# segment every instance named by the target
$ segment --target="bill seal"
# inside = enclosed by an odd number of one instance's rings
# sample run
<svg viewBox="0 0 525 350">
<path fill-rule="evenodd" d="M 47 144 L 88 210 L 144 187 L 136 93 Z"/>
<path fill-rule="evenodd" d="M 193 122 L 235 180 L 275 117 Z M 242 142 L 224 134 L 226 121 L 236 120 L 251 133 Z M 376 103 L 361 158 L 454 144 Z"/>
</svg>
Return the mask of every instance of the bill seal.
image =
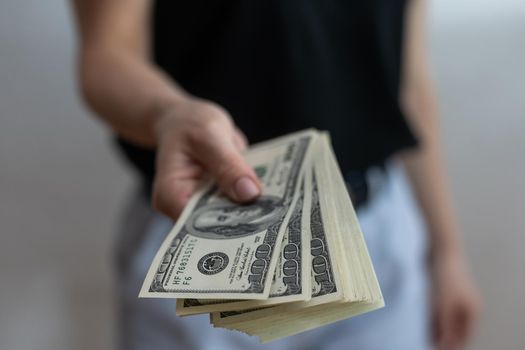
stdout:
<svg viewBox="0 0 525 350">
<path fill-rule="evenodd" d="M 198 263 L 198 269 L 202 274 L 207 275 L 213 275 L 218 273 L 224 270 L 228 264 L 229 260 L 227 255 L 221 252 L 214 252 L 206 255 L 201 258 Z"/>
</svg>

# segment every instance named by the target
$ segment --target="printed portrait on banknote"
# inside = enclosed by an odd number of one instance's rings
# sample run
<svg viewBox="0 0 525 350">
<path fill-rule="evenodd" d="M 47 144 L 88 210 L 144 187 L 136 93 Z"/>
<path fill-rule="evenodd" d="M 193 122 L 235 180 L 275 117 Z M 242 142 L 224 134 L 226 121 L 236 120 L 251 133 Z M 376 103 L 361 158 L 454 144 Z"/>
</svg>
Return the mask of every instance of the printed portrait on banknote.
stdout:
<svg viewBox="0 0 525 350">
<path fill-rule="evenodd" d="M 186 225 L 186 229 L 195 236 L 203 238 L 214 239 L 222 239 L 247 236 L 261 231 L 273 224 L 281 220 L 286 213 L 282 198 L 274 196 L 267 195 L 250 204 L 240 206 L 227 201 L 220 201 L 208 204 L 200 208 L 192 214 Z"/>
</svg>

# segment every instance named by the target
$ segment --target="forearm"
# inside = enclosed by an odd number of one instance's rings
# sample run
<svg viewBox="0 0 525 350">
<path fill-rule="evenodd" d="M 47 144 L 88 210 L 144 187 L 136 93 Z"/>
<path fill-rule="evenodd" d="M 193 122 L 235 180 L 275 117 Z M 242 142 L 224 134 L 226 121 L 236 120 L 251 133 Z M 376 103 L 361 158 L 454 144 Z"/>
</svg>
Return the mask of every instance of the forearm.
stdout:
<svg viewBox="0 0 525 350">
<path fill-rule="evenodd" d="M 81 86 L 84 98 L 93 111 L 113 128 L 117 133 L 133 142 L 150 148 L 155 145 L 154 125 L 163 112 L 181 101 L 186 97 L 186 93 L 146 59 L 128 51 L 123 48 L 114 48 L 100 46 L 86 47 L 81 50 L 80 57 L 80 70 Z"/>
<path fill-rule="evenodd" d="M 412 184 L 417 199 L 420 205 L 427 226 L 431 241 L 431 253 L 454 254 L 460 250 L 459 243 L 457 222 L 454 212 L 450 193 L 444 170 L 443 160 L 440 149 L 437 145 L 429 145 L 427 144 L 420 149 L 404 155 L 403 158 L 407 171 L 408 176 Z"/>
<path fill-rule="evenodd" d="M 419 148 L 405 153 L 402 157 L 406 167 L 408 176 L 412 184 L 416 196 L 427 224 L 431 240 L 432 253 L 456 253 L 460 248 L 458 233 L 457 221 L 454 213 L 451 195 L 445 169 L 441 140 L 441 136 L 435 95 L 429 80 L 425 78 L 421 78 L 418 86 L 408 101 L 405 100 L 405 110 L 411 123 L 412 128 L 419 138 Z"/>
<path fill-rule="evenodd" d="M 116 1 L 94 0 L 72 0 L 73 9 L 77 19 L 79 47 L 79 75 L 81 88 L 84 99 L 94 112 L 111 126 L 117 133 L 135 143 L 152 148 L 156 144 L 154 126 L 164 112 L 185 99 L 185 93 L 150 61 L 151 14 L 152 0 L 122 0 Z"/>
</svg>

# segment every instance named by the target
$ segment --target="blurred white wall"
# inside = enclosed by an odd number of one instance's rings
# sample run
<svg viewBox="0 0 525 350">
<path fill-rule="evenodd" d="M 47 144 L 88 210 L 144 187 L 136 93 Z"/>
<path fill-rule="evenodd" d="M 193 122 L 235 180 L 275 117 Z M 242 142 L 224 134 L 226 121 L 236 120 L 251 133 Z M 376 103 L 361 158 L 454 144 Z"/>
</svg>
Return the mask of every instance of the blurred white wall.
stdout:
<svg viewBox="0 0 525 350">
<path fill-rule="evenodd" d="M 0 279 L 0 349 L 110 349 L 113 343 L 115 313 L 112 299 L 111 266 L 112 239 L 125 193 L 132 188 L 132 179 L 112 150 L 107 133 L 82 108 L 76 96 L 73 72 L 74 36 L 66 1 L 2 0 L 0 4 Z M 454 192 L 465 233 L 465 247 L 487 304 L 483 321 L 472 348 L 486 350 L 520 349 L 525 343 L 522 316 L 525 312 L 525 275 L 522 270 L 525 263 L 524 245 L 525 209 L 525 165 L 523 161 L 525 122 L 525 66 L 525 3 L 520 0 L 432 0 L 430 31 L 434 72 L 442 102 L 445 142 Z"/>
<path fill-rule="evenodd" d="M 77 98 L 73 73 L 74 35 L 66 1 L 16 0 L 1 0 L 0 5 L 0 309 L 0 349 L 110 349 L 114 330 L 114 314 L 110 278 L 112 239 L 124 193 L 130 185 L 130 176 L 118 162 L 110 146 L 107 134 L 82 108 Z"/>
<path fill-rule="evenodd" d="M 496 1 L 484 0 L 433 0 L 432 5 L 431 32 L 434 73 L 441 99 L 446 148 L 453 188 L 465 234 L 465 247 L 470 258 L 472 268 L 486 300 L 484 315 L 473 349 L 522 349 L 525 343 L 525 334 L 522 327 L 525 304 L 521 299 L 525 292 L 525 255 L 522 250 L 525 243 L 525 164 L 524 160 L 525 142 L 525 2 L 517 0 Z"/>
</svg>

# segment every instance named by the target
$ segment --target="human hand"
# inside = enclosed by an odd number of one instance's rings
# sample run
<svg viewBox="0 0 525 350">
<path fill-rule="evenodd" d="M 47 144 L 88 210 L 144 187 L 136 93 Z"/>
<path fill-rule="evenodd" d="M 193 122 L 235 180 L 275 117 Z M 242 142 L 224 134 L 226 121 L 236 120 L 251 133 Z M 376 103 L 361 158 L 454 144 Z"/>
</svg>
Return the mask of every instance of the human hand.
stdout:
<svg viewBox="0 0 525 350">
<path fill-rule="evenodd" d="M 247 141 L 243 134 L 235 126 L 231 118 L 226 111 L 219 106 L 211 102 L 192 98 L 188 98 L 174 107 L 158 119 L 155 128 L 157 140 L 157 148 L 156 171 L 153 188 L 153 204 L 155 208 L 173 219 L 177 219 L 189 199 L 194 192 L 203 175 L 207 172 L 216 180 L 221 191 L 232 200 L 239 202 L 247 202 L 255 199 L 261 194 L 261 185 L 254 171 L 245 161 L 240 152 L 247 147 Z"/>
<path fill-rule="evenodd" d="M 478 320 L 481 307 L 481 299 L 467 271 L 462 257 L 458 254 L 441 254 L 437 253 L 433 258 L 431 267 L 433 280 L 433 321 L 434 341 L 438 349 L 447 350 L 453 350 L 463 348 L 471 336 L 476 322 Z"/>
</svg>

